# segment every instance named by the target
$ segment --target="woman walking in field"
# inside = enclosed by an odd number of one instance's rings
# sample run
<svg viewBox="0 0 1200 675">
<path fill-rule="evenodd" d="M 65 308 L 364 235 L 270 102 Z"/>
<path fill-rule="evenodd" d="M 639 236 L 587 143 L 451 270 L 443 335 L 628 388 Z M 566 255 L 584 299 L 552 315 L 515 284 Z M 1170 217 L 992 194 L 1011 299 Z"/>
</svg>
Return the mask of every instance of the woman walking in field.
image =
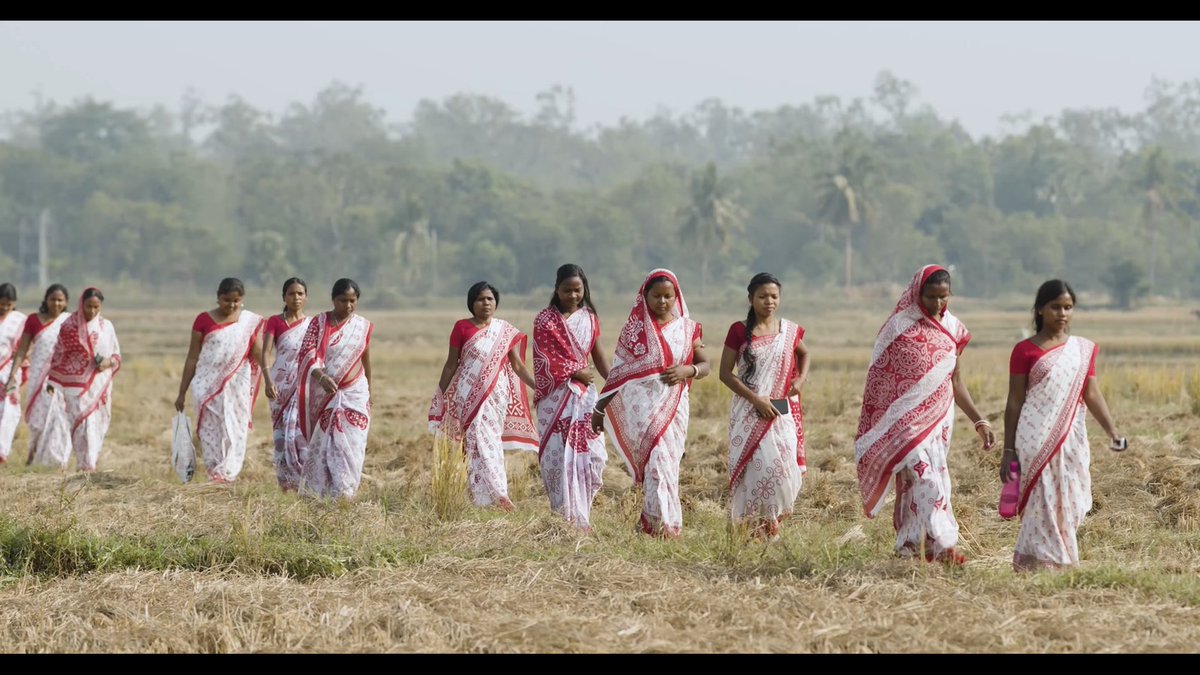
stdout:
<svg viewBox="0 0 1200 675">
<path fill-rule="evenodd" d="M 800 394 L 809 371 L 809 355 L 803 340 L 805 329 L 777 315 L 781 293 L 781 282 L 771 274 L 760 273 L 753 277 L 747 289 L 750 307 L 745 322 L 735 322 L 729 327 L 720 366 L 720 380 L 733 391 L 729 427 L 730 515 L 734 523 L 753 521 L 755 535 L 773 538 L 779 535 L 780 522 L 792 514 L 806 468 Z"/>
<path fill-rule="evenodd" d="M 508 512 L 514 508 L 509 496 L 504 461 L 504 450 L 537 450 L 539 443 L 529 412 L 528 398 L 522 383 L 536 390 L 536 382 L 524 363 L 528 339 L 509 323 L 495 316 L 500 300 L 499 291 L 484 280 L 468 289 L 467 306 L 473 316 L 458 321 L 451 332 L 448 355 L 429 412 L 429 430 L 463 442 L 467 459 L 468 485 L 473 502 L 480 507 L 496 504 Z"/>
<path fill-rule="evenodd" d="M 298 389 L 300 378 L 298 368 L 301 344 L 311 321 L 304 313 L 307 296 L 306 282 L 294 276 L 283 283 L 284 310 L 279 314 L 273 315 L 267 320 L 263 338 L 261 369 L 264 374 L 264 386 L 272 417 L 274 448 L 274 463 L 278 483 L 283 491 L 296 490 L 302 477 L 307 453 L 307 443 L 300 428 Z M 273 365 L 268 367 L 267 360 L 274 347 L 275 355 Z"/>
<path fill-rule="evenodd" d="M 20 345 L 14 358 L 14 365 L 21 363 L 28 357 L 28 399 L 25 412 L 25 420 L 29 435 L 27 463 L 65 468 L 70 458 L 70 444 L 54 446 L 46 442 L 44 431 L 51 398 L 44 393 L 48 379 L 51 361 L 62 325 L 70 315 L 65 311 L 69 300 L 68 290 L 62 284 L 53 284 L 47 288 L 38 313 L 29 315 L 25 323 Z M 19 385 L 15 366 L 8 376 L 6 389 L 10 394 L 15 392 Z M 57 456 L 51 449 L 58 450 Z"/>
<path fill-rule="evenodd" d="M 1099 348 L 1089 340 L 1069 334 L 1075 303 L 1075 291 L 1064 280 L 1047 280 L 1037 291 L 1033 311 L 1037 334 L 1016 344 L 1010 356 L 1010 380 L 1005 416 L 1005 447 L 1000 464 L 1001 480 L 1006 483 L 1014 479 L 1009 471 L 1011 461 L 1020 464 L 1020 496 L 1017 508 L 1022 520 L 1013 557 L 1014 570 L 1075 567 L 1080 561 L 1076 534 L 1092 504 L 1090 476 L 1090 454 L 1084 406 L 1090 410 L 1111 440 L 1113 450 L 1124 450 L 1128 442 L 1120 437 L 1095 378 L 1095 360 Z"/>
<path fill-rule="evenodd" d="M 10 283 L 2 283 L 0 287 L 0 381 L 15 382 L 15 378 L 22 362 L 15 358 L 18 354 L 26 318 L 25 314 L 15 309 L 17 298 L 16 288 Z M 0 399 L 0 464 L 6 463 L 12 448 L 12 443 L 21 414 L 18 387 L 6 388 L 5 393 Z"/>
<path fill-rule="evenodd" d="M 61 456 L 73 449 L 78 470 L 88 473 L 94 472 L 111 419 L 113 379 L 121 366 L 120 346 L 112 323 L 100 315 L 104 296 L 98 288 L 90 287 L 80 295 L 79 308 L 62 323 L 51 360 L 46 389 L 42 395 L 49 398 L 44 434 L 49 456 Z"/>
<path fill-rule="evenodd" d="M 190 344 L 175 405 L 176 411 L 183 412 L 189 385 L 197 408 L 197 432 L 207 473 L 214 483 L 232 483 L 242 470 L 254 404 L 260 380 L 263 317 L 243 308 L 244 286 L 238 278 L 224 278 L 217 289 L 217 308 L 199 313 L 193 323 Z"/>
<path fill-rule="evenodd" d="M 649 274 L 636 295 L 634 305 L 619 337 L 611 371 L 592 414 L 592 429 L 597 432 L 604 428 L 610 433 L 636 483 L 643 486 L 644 500 L 640 523 L 643 533 L 677 539 L 682 529 L 682 512 L 679 493 L 679 465 L 684 453 L 689 415 L 689 393 L 692 381 L 708 374 L 710 367 L 703 352 L 702 327 L 690 318 L 677 278 L 670 270 L 656 269 Z"/>
<path fill-rule="evenodd" d="M 355 312 L 362 292 L 352 279 L 343 278 L 336 281 L 331 292 L 333 307 L 331 311 L 321 313 L 310 322 L 300 345 L 298 361 L 298 394 L 299 424 L 308 448 L 299 490 L 303 494 L 324 498 L 353 499 L 361 481 L 371 415 L 371 374 L 369 347 L 373 324 Z"/>
<path fill-rule="evenodd" d="M 535 395 L 539 438 L 539 465 L 552 510 L 585 531 L 590 531 L 590 514 L 592 503 L 602 484 L 602 475 L 607 459 L 603 436 L 591 428 L 591 413 L 598 397 L 593 381 L 597 371 L 605 379 L 609 374 L 608 361 L 599 346 L 599 320 L 591 299 L 587 277 L 578 265 L 566 264 L 557 269 L 555 288 L 549 306 L 535 317 L 533 340 Z M 595 369 L 589 367 L 589 357 L 595 362 Z"/>
<path fill-rule="evenodd" d="M 951 485 L 947 461 L 953 427 L 955 402 L 967 414 L 986 449 L 995 442 L 990 423 L 979 413 L 960 376 L 960 356 L 971 337 L 965 325 L 947 310 L 952 287 L 949 272 L 940 266 L 927 265 L 916 273 L 877 336 L 864 392 L 859 425 L 854 447 L 859 485 L 867 518 L 878 515 L 894 477 L 896 492 L 893 521 L 897 534 L 895 549 L 903 557 L 917 556 L 923 549 L 925 559 L 962 565 L 966 558 L 955 549 L 959 529 L 951 508 Z"/>
</svg>

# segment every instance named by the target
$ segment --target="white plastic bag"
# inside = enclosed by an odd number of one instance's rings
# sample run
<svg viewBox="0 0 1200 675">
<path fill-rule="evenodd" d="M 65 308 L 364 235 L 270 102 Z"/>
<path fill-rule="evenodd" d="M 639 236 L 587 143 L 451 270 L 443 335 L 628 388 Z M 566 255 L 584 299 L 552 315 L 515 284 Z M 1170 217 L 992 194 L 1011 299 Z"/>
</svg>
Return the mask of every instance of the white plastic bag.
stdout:
<svg viewBox="0 0 1200 675">
<path fill-rule="evenodd" d="M 195 458 L 195 449 L 193 445 L 189 419 L 184 412 L 178 412 L 173 421 L 173 437 L 171 457 L 171 464 L 175 472 L 183 483 L 189 482 L 193 477 L 196 463 Z"/>
</svg>

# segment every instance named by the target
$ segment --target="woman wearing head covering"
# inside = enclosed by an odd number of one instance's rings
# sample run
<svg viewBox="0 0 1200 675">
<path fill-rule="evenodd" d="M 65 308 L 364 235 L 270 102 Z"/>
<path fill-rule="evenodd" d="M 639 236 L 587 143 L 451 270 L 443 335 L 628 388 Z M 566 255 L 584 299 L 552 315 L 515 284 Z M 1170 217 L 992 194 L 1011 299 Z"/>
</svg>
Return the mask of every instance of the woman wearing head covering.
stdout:
<svg viewBox="0 0 1200 675">
<path fill-rule="evenodd" d="M 951 486 L 947 463 L 956 402 L 967 415 L 987 449 L 995 442 L 989 421 L 980 415 L 959 375 L 959 358 L 971 337 L 964 324 L 947 311 L 951 281 L 949 272 L 940 266 L 928 265 L 917 271 L 876 338 L 864 392 L 860 421 L 854 447 L 859 485 L 866 515 L 873 518 L 882 508 L 888 490 L 894 480 L 896 491 L 893 524 L 897 532 L 896 553 L 906 558 L 923 552 L 925 559 L 962 565 L 966 558 L 956 550 L 958 527 L 951 506 Z"/>
<path fill-rule="evenodd" d="M 635 482 L 643 486 L 644 500 L 640 523 L 643 533 L 672 538 L 678 537 L 683 526 L 679 489 L 679 466 L 684 452 L 689 416 L 689 392 L 692 380 L 705 376 L 710 370 L 702 349 L 702 326 L 690 318 L 677 278 L 670 270 L 656 269 L 649 274 L 639 290 L 632 309 L 619 338 L 611 370 L 592 416 L 592 430 L 606 429 L 614 440 Z"/>
<path fill-rule="evenodd" d="M 75 453 L 77 469 L 84 472 L 94 472 L 111 419 L 112 395 L 112 382 L 121 365 L 120 347 L 112 323 L 100 315 L 104 296 L 100 290 L 93 287 L 85 290 L 80 297 L 78 308 L 62 325 L 51 363 L 45 395 L 51 398 L 45 434 L 49 436 L 45 441 L 53 446 L 48 452 L 56 455 L 65 452 L 64 447 L 71 447 Z"/>
</svg>

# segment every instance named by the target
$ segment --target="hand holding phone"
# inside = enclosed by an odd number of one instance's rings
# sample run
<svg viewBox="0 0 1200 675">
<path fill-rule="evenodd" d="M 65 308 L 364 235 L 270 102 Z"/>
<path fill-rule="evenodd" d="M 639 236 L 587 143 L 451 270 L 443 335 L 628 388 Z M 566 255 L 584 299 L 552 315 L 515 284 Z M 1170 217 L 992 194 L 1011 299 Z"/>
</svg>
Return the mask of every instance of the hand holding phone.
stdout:
<svg viewBox="0 0 1200 675">
<path fill-rule="evenodd" d="M 782 415 L 790 415 L 790 404 L 788 399 L 771 399 L 772 406 Z"/>
<path fill-rule="evenodd" d="M 1128 442 L 1126 437 L 1121 437 L 1112 440 L 1110 445 L 1110 449 L 1114 451 L 1122 451 L 1126 450 L 1128 446 Z"/>
</svg>

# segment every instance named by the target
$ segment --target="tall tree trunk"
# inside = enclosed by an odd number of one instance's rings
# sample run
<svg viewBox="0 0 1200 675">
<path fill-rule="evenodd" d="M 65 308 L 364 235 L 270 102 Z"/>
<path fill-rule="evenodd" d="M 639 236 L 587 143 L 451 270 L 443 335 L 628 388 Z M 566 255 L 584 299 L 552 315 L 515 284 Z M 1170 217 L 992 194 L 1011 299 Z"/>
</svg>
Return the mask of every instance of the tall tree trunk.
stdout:
<svg viewBox="0 0 1200 675">
<path fill-rule="evenodd" d="M 845 286 L 848 291 L 852 284 L 852 238 L 851 229 L 847 227 L 845 246 Z"/>
<path fill-rule="evenodd" d="M 439 280 L 438 273 L 438 241 L 437 230 L 432 228 L 430 233 L 431 241 L 430 245 L 431 249 L 431 277 L 429 287 L 429 294 L 434 295 L 437 293 Z"/>
<path fill-rule="evenodd" d="M 19 223 L 18 230 L 18 253 L 17 257 L 18 267 L 18 277 L 21 283 L 26 283 L 29 277 L 26 256 L 26 240 L 27 218 L 22 217 Z"/>
<path fill-rule="evenodd" d="M 39 218 L 38 241 L 38 270 L 39 288 L 45 288 L 48 284 L 48 238 L 47 231 L 50 224 L 50 212 L 48 208 L 43 208 Z"/>
<path fill-rule="evenodd" d="M 1150 246 L 1147 278 L 1150 289 L 1154 289 L 1156 280 L 1157 235 L 1158 234 L 1155 219 L 1155 215 L 1152 211 L 1148 220 L 1150 228 Z"/>
</svg>

